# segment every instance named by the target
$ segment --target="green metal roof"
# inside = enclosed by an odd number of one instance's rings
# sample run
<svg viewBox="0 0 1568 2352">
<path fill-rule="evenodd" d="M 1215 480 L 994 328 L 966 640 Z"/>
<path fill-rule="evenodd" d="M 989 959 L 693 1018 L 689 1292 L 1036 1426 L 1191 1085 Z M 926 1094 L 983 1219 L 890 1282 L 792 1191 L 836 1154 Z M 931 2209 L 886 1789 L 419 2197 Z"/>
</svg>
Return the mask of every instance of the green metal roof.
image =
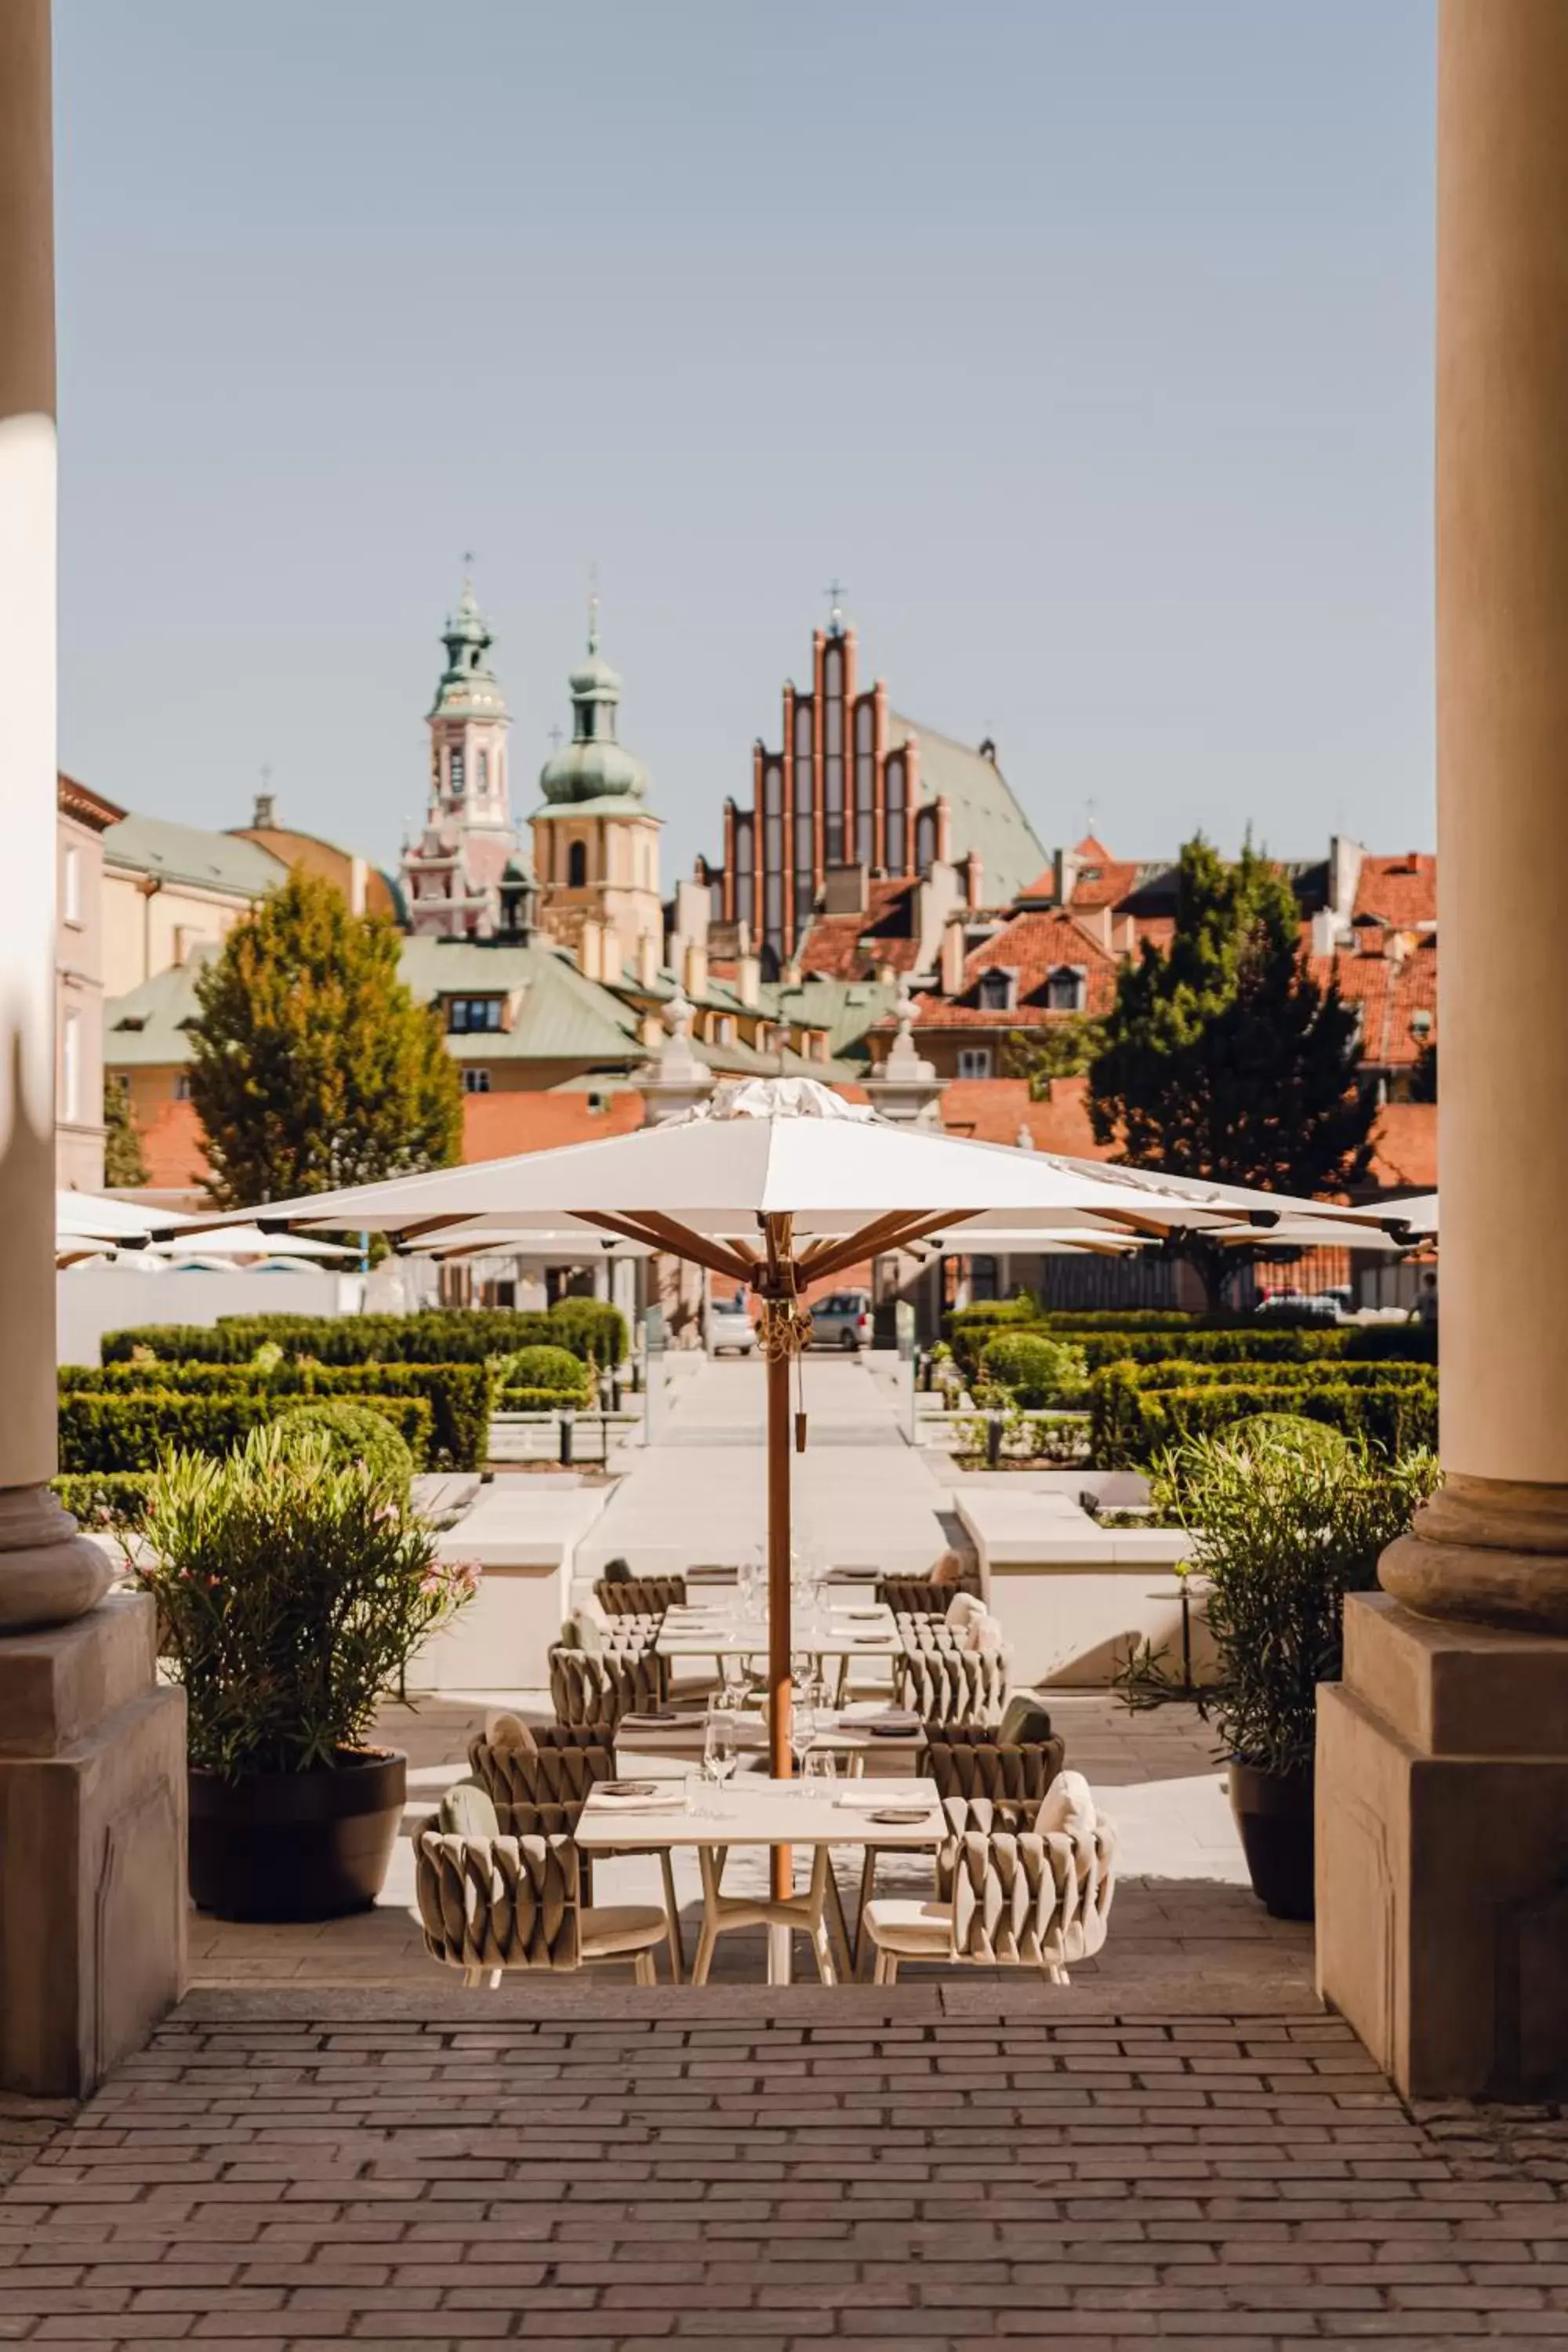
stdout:
<svg viewBox="0 0 1568 2352">
<path fill-rule="evenodd" d="M 791 986 L 780 982 L 763 983 L 760 1001 L 781 1021 L 787 1020 L 826 1031 L 830 1053 L 836 1057 L 852 1055 L 876 1023 L 894 1008 L 898 995 L 897 985 L 873 981 L 847 980 L 814 974 Z"/>
<path fill-rule="evenodd" d="M 1002 772 L 991 758 L 909 718 L 889 712 L 889 744 L 896 745 L 910 733 L 919 736 L 921 799 L 925 803 L 944 796 L 950 804 L 952 851 L 955 859 L 974 849 L 982 859 L 984 896 L 987 904 L 1006 904 L 1034 882 L 1049 858 Z"/>
<path fill-rule="evenodd" d="M 195 948 L 185 963 L 159 971 L 135 990 L 104 1003 L 104 1062 L 111 1069 L 184 1066 L 191 1058 L 189 1040 L 183 1024 L 196 1017 L 198 1007 L 195 985 L 198 974 L 220 950 L 215 942 L 202 942 Z"/>
<path fill-rule="evenodd" d="M 232 835 L 132 813 L 107 829 L 102 837 L 105 860 L 111 866 L 143 873 L 167 882 L 185 884 L 258 898 L 286 880 L 289 870 L 284 861 L 256 843 Z"/>
<path fill-rule="evenodd" d="M 425 937 L 404 940 L 399 974 L 417 997 L 428 1003 L 439 996 L 521 994 L 510 1030 L 448 1034 L 448 1047 L 456 1059 L 481 1062 L 559 1058 L 626 1063 L 644 1057 L 637 1021 L 611 989 L 586 979 L 565 953 L 543 942 L 520 945 L 453 942 Z"/>
</svg>

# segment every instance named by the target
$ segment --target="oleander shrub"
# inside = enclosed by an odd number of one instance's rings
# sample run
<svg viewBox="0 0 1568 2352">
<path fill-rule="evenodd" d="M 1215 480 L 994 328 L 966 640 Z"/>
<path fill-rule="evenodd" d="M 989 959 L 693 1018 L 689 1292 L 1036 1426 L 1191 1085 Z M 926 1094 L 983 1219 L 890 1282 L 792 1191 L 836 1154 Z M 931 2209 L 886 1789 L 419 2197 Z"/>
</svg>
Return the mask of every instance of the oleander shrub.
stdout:
<svg viewBox="0 0 1568 2352">
<path fill-rule="evenodd" d="M 251 1431 L 278 1419 L 278 1398 L 264 1389 L 204 1393 L 151 1386 L 125 1391 L 70 1392 L 61 1399 L 59 1409 L 59 1462 L 66 1473 L 153 1471 L 172 1449 L 223 1456 L 242 1444 Z M 428 1461 L 432 1430 L 431 1408 L 423 1397 L 373 1396 L 364 1399 L 395 1427 L 420 1468 Z"/>
<path fill-rule="evenodd" d="M 62 1367 L 58 1376 L 60 1396 L 155 1387 L 205 1394 L 262 1392 L 276 1396 L 360 1397 L 365 1395 L 425 1398 L 432 1412 L 430 1462 L 460 1469 L 481 1468 L 487 1457 L 493 1381 L 486 1363 L 321 1365 L 287 1360 L 279 1352 L 275 1360 L 232 1363 L 118 1361 L 96 1367 Z"/>
<path fill-rule="evenodd" d="M 1082 1391 L 1086 1378 L 1085 1360 L 1078 1348 L 1039 1331 L 1004 1332 L 987 1340 L 978 1365 L 982 1379 L 1005 1389 L 1018 1406 L 1037 1409 L 1075 1400 Z"/>
<path fill-rule="evenodd" d="M 1342 1666 L 1342 1604 L 1346 1592 L 1373 1588 L 1381 1552 L 1408 1528 L 1415 1508 L 1433 1492 L 1440 1475 L 1435 1454 L 1418 1450 L 1388 1461 L 1354 1444 L 1338 1454 L 1271 1439 L 1256 1430 L 1243 1442 L 1233 1433 L 1193 1440 L 1162 1462 L 1162 1475 L 1191 1538 L 1190 1571 L 1204 1579 L 1205 1620 L 1217 1654 L 1218 1685 L 1207 1706 L 1230 1758 L 1279 1774 L 1308 1770 L 1314 1760 L 1318 1685 L 1340 1679 Z"/>
<path fill-rule="evenodd" d="M 280 1414 L 275 1424 L 290 1454 L 304 1444 L 324 1444 L 328 1461 L 336 1468 L 360 1464 L 370 1479 L 382 1490 L 407 1498 L 416 1465 L 409 1447 L 384 1413 L 365 1404 L 339 1401 L 319 1401 L 298 1405 Z"/>
<path fill-rule="evenodd" d="M 475 1569 L 439 1560 L 434 1530 L 357 1465 L 335 1465 L 321 1432 L 293 1441 L 275 1423 L 254 1429 L 230 1456 L 176 1452 L 153 1480 L 145 1525 L 149 1543 L 135 1580 L 157 1601 L 161 1653 L 187 1696 L 187 1752 L 192 1765 L 234 1781 L 247 1774 L 331 1769 L 367 1738 L 378 1700 L 399 1685 L 419 1644 L 467 1601 L 478 1581 Z"/>
<path fill-rule="evenodd" d="M 83 1528 L 93 1531 L 127 1531 L 139 1527 L 144 1514 L 153 1479 L 151 1472 L 97 1472 L 59 1475 L 51 1481 L 52 1489 L 64 1508 L 73 1516 Z"/>
<path fill-rule="evenodd" d="M 586 1402 L 589 1391 L 587 1367 L 577 1356 L 559 1346 L 535 1345 L 521 1349 L 497 1362 L 494 1372 L 500 1391 L 533 1389 L 559 1392 L 564 1402 Z"/>
</svg>

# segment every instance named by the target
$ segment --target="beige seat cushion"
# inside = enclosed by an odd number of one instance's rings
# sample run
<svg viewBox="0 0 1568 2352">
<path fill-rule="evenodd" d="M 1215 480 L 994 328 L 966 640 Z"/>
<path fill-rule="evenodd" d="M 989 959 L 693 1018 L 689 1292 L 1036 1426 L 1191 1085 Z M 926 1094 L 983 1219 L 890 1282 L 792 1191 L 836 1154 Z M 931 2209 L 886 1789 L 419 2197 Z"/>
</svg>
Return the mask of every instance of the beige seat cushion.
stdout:
<svg viewBox="0 0 1568 2352">
<path fill-rule="evenodd" d="M 583 1907 L 579 1914 L 579 1948 L 583 1960 L 649 1949 L 664 1940 L 668 1927 L 663 1909 L 647 1906 Z"/>
<path fill-rule="evenodd" d="M 951 1601 L 945 1612 L 944 1622 L 955 1634 L 960 1633 L 973 1622 L 984 1620 L 988 1615 L 984 1603 L 976 1595 L 960 1591 Z"/>
<path fill-rule="evenodd" d="M 875 1945 L 904 1957 L 943 1958 L 951 1951 L 952 1910 L 948 1903 L 909 1897 L 876 1897 L 866 1906 L 862 1920 Z"/>
</svg>

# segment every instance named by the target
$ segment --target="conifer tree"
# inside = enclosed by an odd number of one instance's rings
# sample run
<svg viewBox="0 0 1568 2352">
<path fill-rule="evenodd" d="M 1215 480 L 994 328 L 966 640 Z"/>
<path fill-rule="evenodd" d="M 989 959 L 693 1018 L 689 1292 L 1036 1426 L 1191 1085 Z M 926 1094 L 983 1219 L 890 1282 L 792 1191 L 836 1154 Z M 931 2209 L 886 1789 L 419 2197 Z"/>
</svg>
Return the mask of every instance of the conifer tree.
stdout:
<svg viewBox="0 0 1568 2352">
<path fill-rule="evenodd" d="M 1149 941 L 1119 976 L 1116 997 L 1089 1074 L 1089 1106 L 1097 1140 L 1115 1145 L 1117 1159 L 1169 1172 L 1305 1195 L 1333 1194 L 1361 1178 L 1369 1161 L 1376 1098 L 1359 1080 L 1356 1019 L 1333 983 L 1319 985 L 1301 953 L 1299 910 L 1288 879 L 1248 845 L 1232 866 L 1199 836 L 1182 850 L 1175 929 L 1166 953 Z M 1219 1303 L 1226 1279 L 1258 1254 L 1219 1251 L 1193 1234 L 1180 1245 L 1202 1276 L 1212 1305 Z"/>
<path fill-rule="evenodd" d="M 105 1151 L 104 1181 L 110 1187 L 144 1187 L 150 1181 L 141 1134 L 134 1118 L 128 1089 L 110 1076 L 106 1076 L 104 1085 Z"/>
<path fill-rule="evenodd" d="M 192 1030 L 191 1097 L 205 1129 L 212 1193 L 225 1206 L 245 1206 L 450 1164 L 461 1152 L 462 1099 L 458 1071 L 447 1054 L 436 1012 L 417 1002 L 398 978 L 399 934 L 384 918 L 354 916 L 341 893 L 323 878 L 297 871 L 230 932 L 221 951 L 196 982 L 199 1016 Z"/>
</svg>

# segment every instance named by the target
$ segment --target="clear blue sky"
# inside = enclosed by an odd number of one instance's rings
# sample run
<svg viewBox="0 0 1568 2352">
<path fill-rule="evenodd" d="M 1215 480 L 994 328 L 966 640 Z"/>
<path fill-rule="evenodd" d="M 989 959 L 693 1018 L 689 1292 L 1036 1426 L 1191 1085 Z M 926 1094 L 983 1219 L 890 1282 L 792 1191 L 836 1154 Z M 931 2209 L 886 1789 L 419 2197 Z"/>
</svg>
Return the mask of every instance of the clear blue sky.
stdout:
<svg viewBox="0 0 1568 2352">
<path fill-rule="evenodd" d="M 1233 845 L 1247 825 L 1280 855 L 1312 854 L 1337 824 L 1389 851 L 1433 840 L 1430 610 L 1432 0 L 56 0 L 62 452 L 62 761 L 135 808 L 218 826 L 246 822 L 265 761 L 285 818 L 387 860 L 422 803 L 437 632 L 470 546 L 513 716 L 513 796 L 526 815 L 598 564 L 606 651 L 626 677 L 622 733 L 653 771 L 668 882 L 721 841 L 721 798 L 749 792 L 751 741 L 775 734 L 782 678 L 803 674 L 832 575 L 898 708 L 971 741 L 988 732 L 1047 845 L 1096 826 L 1121 855 L 1160 855 L 1197 827 Z"/>
</svg>

